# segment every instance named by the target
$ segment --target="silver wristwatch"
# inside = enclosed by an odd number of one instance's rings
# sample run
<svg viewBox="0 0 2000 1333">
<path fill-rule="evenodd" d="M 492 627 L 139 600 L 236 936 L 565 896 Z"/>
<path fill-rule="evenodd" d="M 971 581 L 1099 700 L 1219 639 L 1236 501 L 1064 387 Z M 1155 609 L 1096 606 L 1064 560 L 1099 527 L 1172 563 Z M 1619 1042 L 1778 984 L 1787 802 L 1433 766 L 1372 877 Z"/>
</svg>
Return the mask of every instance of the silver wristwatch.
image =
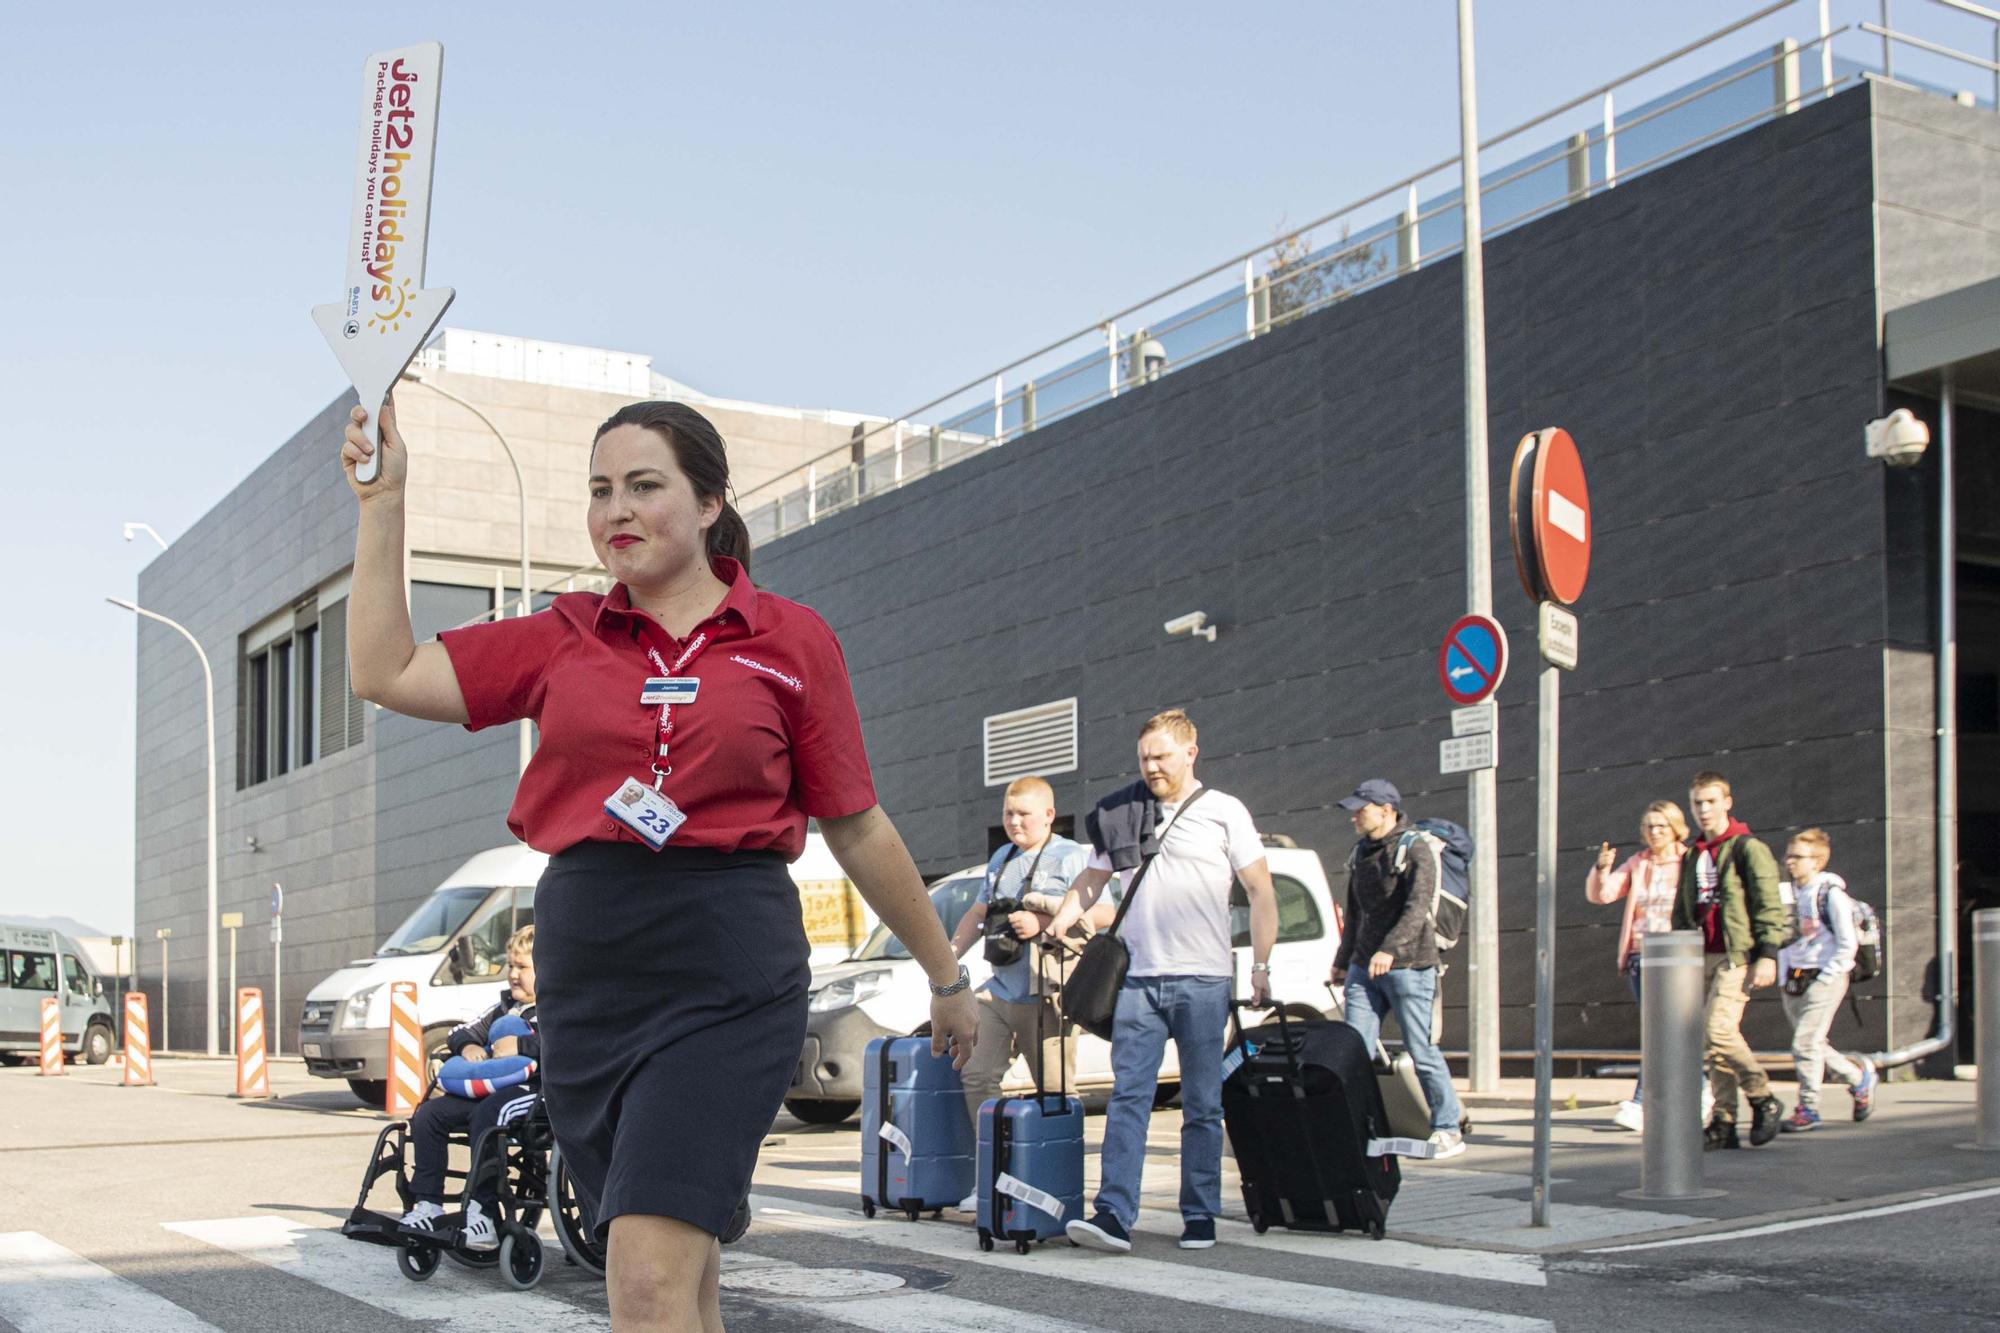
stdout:
<svg viewBox="0 0 2000 1333">
<path fill-rule="evenodd" d="M 934 997 L 943 998 L 955 995 L 968 989 L 970 982 L 969 970 L 962 963 L 958 970 L 958 976 L 954 982 L 942 987 L 927 983 Z"/>
</svg>

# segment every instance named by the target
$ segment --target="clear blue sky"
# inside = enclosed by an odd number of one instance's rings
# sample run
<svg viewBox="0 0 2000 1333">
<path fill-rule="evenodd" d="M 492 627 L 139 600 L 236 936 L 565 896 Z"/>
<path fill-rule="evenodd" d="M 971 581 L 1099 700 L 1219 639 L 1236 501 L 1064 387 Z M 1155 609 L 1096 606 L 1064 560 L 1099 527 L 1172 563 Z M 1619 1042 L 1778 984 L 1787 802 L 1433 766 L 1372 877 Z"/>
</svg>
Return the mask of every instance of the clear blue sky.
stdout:
<svg viewBox="0 0 2000 1333">
<path fill-rule="evenodd" d="M 1454 7 L 1448 0 L 1258 4 L 376 4 L 9 6 L 0 26 L 9 300 L 0 338 L 6 416 L 0 530 L 11 604 L 0 661 L 0 792 L 10 869 L 0 880 L 0 912 L 68 913 L 113 932 L 130 930 L 132 865 L 133 620 L 101 599 L 130 593 L 152 545 L 119 541 L 121 520 L 147 520 L 172 540 L 345 385 L 307 310 L 334 297 L 341 272 L 361 60 L 370 50 L 436 37 L 447 48 L 429 261 L 431 282 L 459 289 L 450 321 L 465 327 L 651 353 L 658 369 L 708 392 L 785 404 L 896 413 L 1300 222 L 1457 151 Z M 1483 128 L 1509 126 L 1740 16 L 1751 0 L 1483 2 L 1479 30 Z M 1764 26 L 1722 48 L 1731 59 L 1773 38 Z"/>
</svg>

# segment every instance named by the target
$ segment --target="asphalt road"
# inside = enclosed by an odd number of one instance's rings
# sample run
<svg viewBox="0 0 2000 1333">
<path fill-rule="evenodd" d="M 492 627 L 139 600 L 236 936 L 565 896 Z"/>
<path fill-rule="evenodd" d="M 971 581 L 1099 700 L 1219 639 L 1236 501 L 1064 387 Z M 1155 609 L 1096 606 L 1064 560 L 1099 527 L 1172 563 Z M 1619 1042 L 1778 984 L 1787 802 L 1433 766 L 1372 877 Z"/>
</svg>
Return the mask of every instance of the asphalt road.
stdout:
<svg viewBox="0 0 2000 1333">
<path fill-rule="evenodd" d="M 1252 1232 L 1225 1219 L 1217 1249 L 1185 1254 L 1173 1246 L 1174 1115 L 1155 1119 L 1145 1217 L 1133 1257 L 1092 1256 L 1057 1242 L 1025 1257 L 976 1250 L 968 1219 L 864 1221 L 855 1206 L 858 1130 L 778 1122 L 759 1169 L 753 1231 L 726 1252 L 725 1318 L 733 1330 L 1010 1330 L 1177 1330 L 1419 1327 L 1426 1330 L 2000 1328 L 2000 1162 L 1967 1153 L 1962 1193 L 1928 1189 L 1907 1199 L 1784 1221 L 1718 1222 L 1726 1237 L 1532 1253 L 1398 1240 L 1393 1212 L 1390 1241 Z M 120 1089 L 111 1066 L 40 1080 L 31 1069 L 0 1069 L 0 1329 L 269 1330 L 524 1330 L 609 1328 L 602 1283 L 564 1262 L 552 1238 L 547 1277 L 532 1293 L 510 1291 L 495 1274 L 447 1266 L 427 1284 L 402 1278 L 389 1252 L 343 1240 L 334 1229 L 351 1206 L 380 1120 L 343 1091 L 278 1064 L 274 1102 L 230 1100 L 228 1065 L 161 1059 L 156 1089 Z M 1430 1166 L 1409 1166 L 1415 1199 Z"/>
</svg>

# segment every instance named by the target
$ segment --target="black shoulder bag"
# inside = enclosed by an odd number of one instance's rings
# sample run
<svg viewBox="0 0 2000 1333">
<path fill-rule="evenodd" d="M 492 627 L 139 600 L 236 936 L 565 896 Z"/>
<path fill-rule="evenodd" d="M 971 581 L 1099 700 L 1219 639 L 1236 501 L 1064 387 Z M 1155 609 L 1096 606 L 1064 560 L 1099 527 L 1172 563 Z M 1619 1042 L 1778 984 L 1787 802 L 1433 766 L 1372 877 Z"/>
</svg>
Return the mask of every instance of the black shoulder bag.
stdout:
<svg viewBox="0 0 2000 1333">
<path fill-rule="evenodd" d="M 1144 858 L 1125 891 L 1112 926 L 1088 939 L 1061 992 L 1061 1005 L 1065 1018 L 1104 1040 L 1112 1040 L 1117 1001 L 1130 966 L 1130 951 L 1117 935 L 1146 872 L 1159 853 Z M 1162 850 L 1174 824 L 1208 789 L 1203 786 L 1190 795 L 1161 832 L 1158 845 Z"/>
</svg>

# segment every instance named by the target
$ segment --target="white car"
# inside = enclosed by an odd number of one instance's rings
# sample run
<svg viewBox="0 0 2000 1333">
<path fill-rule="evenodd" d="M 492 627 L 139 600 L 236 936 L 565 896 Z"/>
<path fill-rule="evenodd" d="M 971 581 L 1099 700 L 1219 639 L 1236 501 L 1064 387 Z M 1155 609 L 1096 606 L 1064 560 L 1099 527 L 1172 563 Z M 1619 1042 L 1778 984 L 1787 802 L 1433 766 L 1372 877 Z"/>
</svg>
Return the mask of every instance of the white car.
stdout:
<svg viewBox="0 0 2000 1333">
<path fill-rule="evenodd" d="M 862 1097 L 864 1052 L 869 1041 L 878 1036 L 915 1034 L 928 1027 L 929 993 L 923 973 L 886 927 L 879 927 L 845 962 L 814 969 L 805 1044 L 785 1106 L 794 1116 L 810 1123 L 838 1123 L 858 1109 Z M 1280 929 L 1270 961 L 1273 999 L 1294 1016 L 1336 1016 L 1339 1003 L 1326 984 L 1342 925 L 1318 855 L 1280 836 L 1266 835 L 1267 856 L 1277 898 Z M 985 874 L 981 864 L 934 881 L 930 893 L 948 935 L 975 900 Z M 1112 1083 L 1109 1043 L 1080 1032 L 1076 1036 L 1076 1092 L 1093 1100 L 1108 1094 Z M 1248 903 L 1239 884 L 1231 896 L 1237 995 L 1246 995 L 1250 961 Z M 1025 1061 L 1017 1057 L 1002 1086 L 1009 1092 L 1033 1090 L 1033 1079 Z M 1177 1055 L 1169 1042 L 1160 1075 L 1163 1098 L 1178 1084 Z M 977 988 L 991 973 L 977 945 L 963 957 Z M 1114 880 L 1113 897 L 1123 892 Z"/>
</svg>

